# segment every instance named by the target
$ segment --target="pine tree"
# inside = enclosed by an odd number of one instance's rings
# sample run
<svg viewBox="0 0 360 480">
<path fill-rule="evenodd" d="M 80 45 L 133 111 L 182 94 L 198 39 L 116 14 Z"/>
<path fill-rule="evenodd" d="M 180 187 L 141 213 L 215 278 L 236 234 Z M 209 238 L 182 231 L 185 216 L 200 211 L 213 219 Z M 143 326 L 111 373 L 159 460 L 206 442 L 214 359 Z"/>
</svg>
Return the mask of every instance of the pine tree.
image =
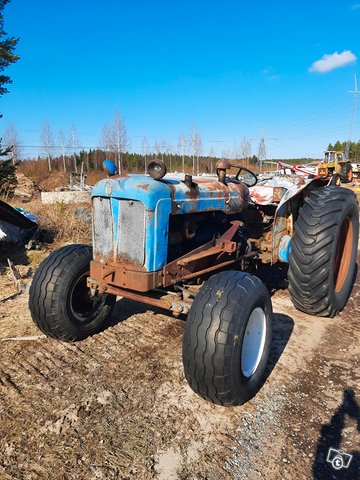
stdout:
<svg viewBox="0 0 360 480">
<path fill-rule="evenodd" d="M 1 96 L 9 92 L 6 86 L 12 82 L 9 76 L 3 74 L 4 69 L 18 60 L 19 56 L 14 53 L 18 40 L 13 37 L 7 37 L 7 34 L 4 30 L 4 20 L 3 11 L 5 6 L 10 0 L 0 0 L 0 96 Z M 15 173 L 16 166 L 11 164 L 10 160 L 0 163 L 0 193 L 12 193 L 17 183 Z M 3 149 L 1 143 L 1 138 L 0 141 L 0 157 L 6 156 L 11 152 L 12 148 L 10 147 Z M 2 118 L 2 114 L 0 114 L 0 118 Z"/>
</svg>

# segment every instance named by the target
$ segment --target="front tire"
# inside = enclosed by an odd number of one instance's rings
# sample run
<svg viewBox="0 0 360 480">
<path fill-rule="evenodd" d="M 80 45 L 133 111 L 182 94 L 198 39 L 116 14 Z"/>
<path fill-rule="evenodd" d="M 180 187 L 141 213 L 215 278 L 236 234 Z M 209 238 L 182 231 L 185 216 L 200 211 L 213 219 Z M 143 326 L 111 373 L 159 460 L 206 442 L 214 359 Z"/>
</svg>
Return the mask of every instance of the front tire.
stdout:
<svg viewBox="0 0 360 480">
<path fill-rule="evenodd" d="M 305 200 L 294 228 L 294 235 L 291 242 L 291 251 L 289 259 L 289 270 L 288 274 L 290 295 L 295 307 L 304 312 L 312 315 L 334 317 L 345 305 L 350 294 L 356 262 L 359 230 L 359 216 L 356 195 L 351 191 L 337 186 L 330 186 L 313 190 Z"/>
<path fill-rule="evenodd" d="M 255 395 L 262 385 L 268 360 L 272 335 L 272 307 L 269 293 L 261 280 L 247 273 L 234 271 L 224 271 L 211 277 L 200 290 L 193 303 L 186 322 L 183 340 L 183 360 L 185 376 L 191 388 L 203 398 L 214 403 L 226 406 L 234 406 L 241 405 Z"/>
<path fill-rule="evenodd" d="M 110 314 L 117 297 L 105 294 L 92 297 L 86 283 L 92 258 L 92 248 L 87 245 L 76 244 L 63 247 L 51 253 L 40 265 L 33 278 L 29 293 L 29 307 L 33 320 L 40 330 L 48 336 L 59 340 L 70 341 L 81 340 L 99 331 Z"/>
</svg>

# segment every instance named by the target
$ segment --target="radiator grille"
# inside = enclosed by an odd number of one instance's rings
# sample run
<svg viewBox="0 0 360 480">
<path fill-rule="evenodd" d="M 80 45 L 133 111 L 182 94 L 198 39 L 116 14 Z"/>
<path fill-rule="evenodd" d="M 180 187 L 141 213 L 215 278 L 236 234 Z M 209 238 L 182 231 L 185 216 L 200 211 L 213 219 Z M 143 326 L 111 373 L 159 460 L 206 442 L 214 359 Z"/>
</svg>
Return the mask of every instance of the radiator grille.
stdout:
<svg viewBox="0 0 360 480">
<path fill-rule="evenodd" d="M 109 198 L 95 197 L 93 200 L 94 233 L 94 249 L 95 257 L 100 256 L 106 258 L 113 256 L 113 222 L 110 199 Z"/>
<path fill-rule="evenodd" d="M 120 200 L 119 203 L 119 222 L 118 253 L 118 260 L 132 263 L 136 263 L 142 266 L 145 260 L 145 209 L 144 204 L 138 201 Z"/>
</svg>

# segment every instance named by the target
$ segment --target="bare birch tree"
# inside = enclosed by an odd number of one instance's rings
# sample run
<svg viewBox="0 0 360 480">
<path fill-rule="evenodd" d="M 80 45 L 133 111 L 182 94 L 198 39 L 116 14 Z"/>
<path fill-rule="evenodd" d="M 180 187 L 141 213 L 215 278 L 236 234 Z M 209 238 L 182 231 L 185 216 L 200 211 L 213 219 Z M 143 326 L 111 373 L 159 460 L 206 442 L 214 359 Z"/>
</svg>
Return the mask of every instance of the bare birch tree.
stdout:
<svg viewBox="0 0 360 480">
<path fill-rule="evenodd" d="M 162 140 L 162 147 L 163 155 L 166 155 L 169 162 L 169 171 L 172 172 L 173 170 L 172 160 L 173 146 L 168 141 L 164 140 Z"/>
<path fill-rule="evenodd" d="M 189 137 L 191 149 L 192 150 L 193 168 L 193 175 L 195 172 L 195 157 L 196 159 L 196 167 L 197 175 L 199 175 L 199 157 L 201 154 L 203 150 L 203 148 L 201 136 L 195 124 L 192 124 L 190 131 Z"/>
<path fill-rule="evenodd" d="M 159 155 L 161 150 L 161 146 L 157 140 L 155 140 L 154 147 L 154 151 L 157 156 Z"/>
<path fill-rule="evenodd" d="M 227 146 L 223 144 L 221 148 L 221 158 L 224 159 L 229 159 L 230 156 L 228 147 L 225 147 Z"/>
<path fill-rule="evenodd" d="M 66 141 L 64 133 L 61 129 L 58 133 L 58 140 L 61 153 L 61 157 L 62 159 L 64 172 L 66 172 Z"/>
<path fill-rule="evenodd" d="M 239 146 L 237 142 L 235 140 L 232 151 L 232 156 L 231 154 L 232 159 L 236 162 L 236 161 L 240 160 L 241 156 L 241 151 Z"/>
<path fill-rule="evenodd" d="M 104 124 L 102 128 L 99 140 L 100 147 L 108 153 L 106 154 L 114 153 L 115 156 L 116 142 L 114 131 L 114 130 L 110 125 L 106 124 Z"/>
<path fill-rule="evenodd" d="M 189 144 L 191 149 L 192 161 L 192 173 L 194 176 L 195 172 L 195 149 L 196 137 L 197 129 L 195 124 L 192 124 L 191 128 L 190 129 L 189 140 Z"/>
<path fill-rule="evenodd" d="M 50 173 L 52 170 L 51 159 L 52 161 L 52 156 L 54 152 L 55 145 L 52 130 L 49 123 L 47 121 L 43 124 L 41 132 L 41 142 L 42 150 L 48 161 L 48 167 Z"/>
<path fill-rule="evenodd" d="M 14 124 L 10 123 L 4 133 L 3 138 L 3 144 L 5 149 L 12 148 L 10 153 L 13 165 L 19 160 L 22 151 L 21 146 L 21 141 L 18 134 L 17 130 Z"/>
<path fill-rule="evenodd" d="M 142 147 L 144 158 L 144 173 L 146 173 L 147 169 L 147 156 L 149 148 L 149 144 L 147 139 L 146 136 L 144 136 L 142 142 Z"/>
<path fill-rule="evenodd" d="M 127 129 L 122 117 L 121 113 L 117 110 L 114 116 L 112 127 L 115 139 L 117 160 L 118 164 L 118 169 L 120 173 L 123 171 L 122 153 L 125 151 L 129 144 L 127 133 Z"/>
<path fill-rule="evenodd" d="M 167 142 L 163 139 L 161 139 L 160 143 L 159 147 L 160 145 L 160 150 L 162 161 L 164 161 L 164 155 L 166 152 L 166 148 Z"/>
<path fill-rule="evenodd" d="M 70 128 L 69 145 L 69 149 L 70 147 L 73 157 L 73 164 L 75 173 L 77 173 L 77 162 L 76 157 L 79 147 L 79 140 L 78 138 L 75 124 L 72 124 Z"/>
<path fill-rule="evenodd" d="M 209 151 L 210 167 L 210 174 L 212 174 L 214 173 L 213 164 L 216 155 L 215 151 L 213 147 L 211 147 Z"/>
<path fill-rule="evenodd" d="M 252 151 L 250 142 L 245 136 L 242 140 L 240 148 L 240 154 L 243 161 L 245 161 L 247 166 L 248 166 Z"/>
<path fill-rule="evenodd" d="M 180 156 L 181 154 L 182 160 L 182 171 L 184 174 L 185 170 L 185 156 L 187 147 L 187 143 L 186 136 L 181 132 L 178 138 L 178 152 Z"/>
</svg>

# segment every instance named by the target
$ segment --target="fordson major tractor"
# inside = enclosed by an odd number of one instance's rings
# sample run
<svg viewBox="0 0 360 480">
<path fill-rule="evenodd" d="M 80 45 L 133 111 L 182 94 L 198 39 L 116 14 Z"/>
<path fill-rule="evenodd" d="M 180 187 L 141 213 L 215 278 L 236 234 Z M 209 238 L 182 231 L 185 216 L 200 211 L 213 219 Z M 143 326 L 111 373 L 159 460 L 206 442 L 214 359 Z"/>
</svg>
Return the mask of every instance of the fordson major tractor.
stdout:
<svg viewBox="0 0 360 480">
<path fill-rule="evenodd" d="M 344 307 L 351 292 L 356 261 L 359 229 L 359 216 L 357 200 L 353 192 L 338 186 L 329 186 L 322 178 L 308 179 L 296 176 L 259 182 L 257 176 L 249 170 L 222 160 L 217 163 L 217 177 L 183 175 L 179 176 L 167 175 L 165 166 L 159 161 L 149 162 L 147 175 L 127 174 L 109 176 L 96 184 L 92 191 L 93 225 L 93 245 L 67 245 L 50 254 L 38 268 L 31 283 L 29 304 L 33 320 L 45 334 L 56 339 L 72 342 L 81 340 L 104 329 L 117 297 L 122 297 L 169 310 L 175 315 L 187 315 L 183 339 L 183 365 L 186 378 L 191 388 L 206 400 L 225 406 L 238 406 L 253 396 L 262 385 L 271 347 L 273 315 L 270 295 L 265 285 L 256 275 L 262 264 L 288 264 L 289 291 L 293 304 L 300 310 L 312 315 L 333 317 Z"/>
</svg>

